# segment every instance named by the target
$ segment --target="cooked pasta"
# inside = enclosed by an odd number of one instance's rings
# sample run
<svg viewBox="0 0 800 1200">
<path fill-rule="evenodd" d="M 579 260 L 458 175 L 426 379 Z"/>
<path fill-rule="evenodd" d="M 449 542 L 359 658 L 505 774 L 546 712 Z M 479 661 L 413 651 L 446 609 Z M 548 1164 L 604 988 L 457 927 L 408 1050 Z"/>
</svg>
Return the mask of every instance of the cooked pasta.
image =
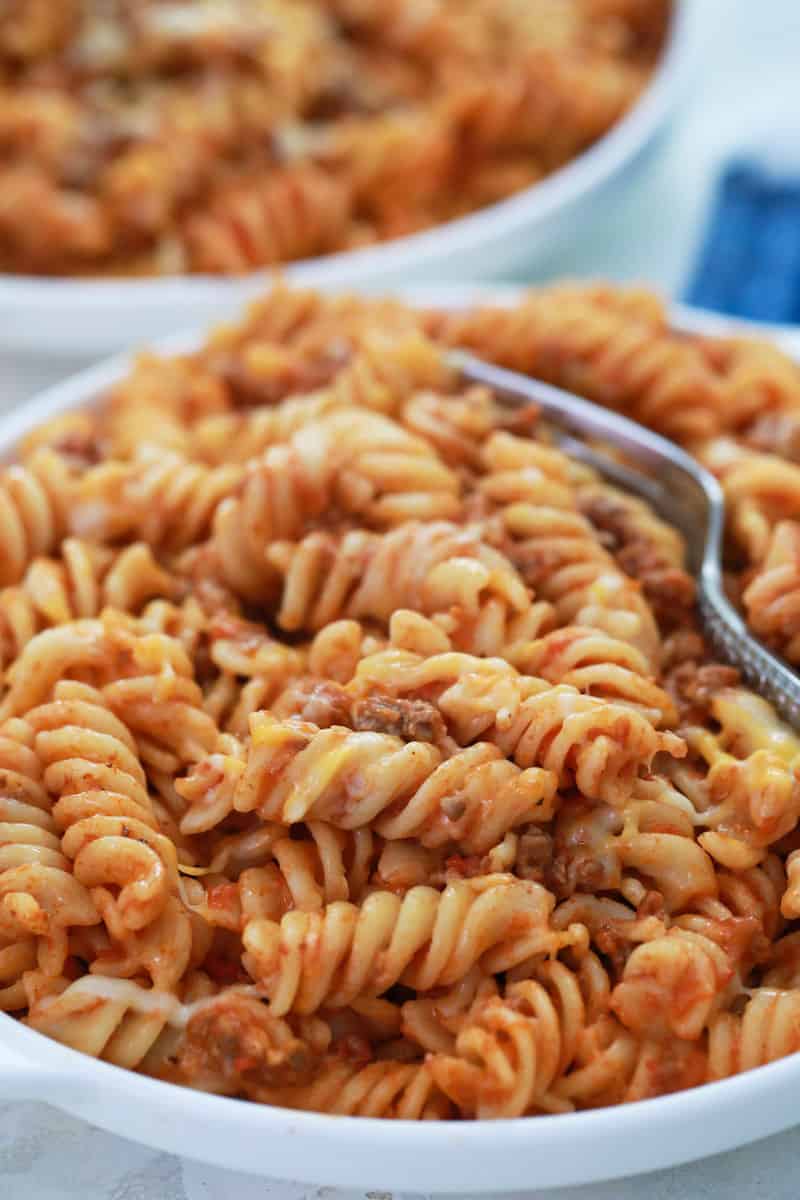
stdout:
<svg viewBox="0 0 800 1200">
<path fill-rule="evenodd" d="M 519 675 L 504 660 L 475 658 L 469 655 L 450 652 L 425 658 L 408 652 L 388 650 L 366 658 L 359 664 L 354 682 L 358 691 L 382 690 L 405 698 L 432 695 L 459 743 L 468 744 L 479 736 L 493 742 L 520 767 L 538 766 L 554 772 L 563 788 L 574 782 L 590 798 L 623 802 L 640 767 L 647 767 L 660 751 L 680 755 L 686 750 L 680 738 L 670 732 L 659 733 L 636 709 L 582 695 L 566 684 L 551 686 L 541 679 Z"/>
<path fill-rule="evenodd" d="M 314 1081 L 294 1088 L 266 1090 L 257 1097 L 265 1102 L 302 1109 L 321 1110 L 332 1114 L 418 1120 L 447 1119 L 455 1115 L 453 1107 L 437 1086 L 426 1063 L 384 1060 L 363 1064 L 333 1056 L 322 1061 Z"/>
<path fill-rule="evenodd" d="M 332 1008 L 350 1004 L 360 996 L 378 996 L 400 981 L 421 991 L 457 981 L 478 963 L 490 973 L 503 971 L 539 954 L 546 955 L 571 942 L 572 934 L 553 931 L 548 921 L 554 898 L 541 886 L 500 874 L 449 883 L 442 892 L 427 886 L 411 887 L 403 897 L 376 889 L 359 906 L 336 902 L 318 913 L 289 912 L 278 923 L 262 918 L 247 923 L 243 935 L 247 971 L 269 991 L 271 1010 L 280 1015 L 290 1011 L 312 1013 L 324 1004 Z"/>
<path fill-rule="evenodd" d="M 654 681 L 646 658 L 636 647 L 595 629 L 576 625 L 566 625 L 539 638 L 509 648 L 505 655 L 519 669 L 539 675 L 551 682 L 567 684 L 586 694 L 624 702 L 641 710 L 657 724 L 674 724 L 676 717 L 673 700 L 666 690 Z"/>
<path fill-rule="evenodd" d="M 146 544 L 136 542 L 116 553 L 107 551 L 96 544 L 75 538 L 66 538 L 61 542 L 59 558 L 34 558 L 18 585 L 0 589 L 0 665 L 13 661 L 34 636 L 45 628 L 83 617 L 96 617 L 106 604 L 125 611 L 139 612 L 149 599 L 171 595 L 175 586 L 169 575 L 155 560 Z"/>
<path fill-rule="evenodd" d="M 695 439 L 714 435 L 727 419 L 722 380 L 692 339 L 673 337 L 668 328 L 665 315 L 650 299 L 633 293 L 621 304 L 607 288 L 579 289 L 569 285 L 553 289 L 554 295 L 533 293 L 528 300 L 514 310 L 493 309 L 436 316 L 433 329 L 445 342 L 467 346 L 480 354 L 570 388 L 677 439 Z"/>
<path fill-rule="evenodd" d="M 742 594 L 742 600 L 751 628 L 793 665 L 800 661 L 800 567 L 800 523 L 786 520 L 777 522 L 771 531 L 766 549 L 754 570 L 748 573 L 747 585 Z"/>
<path fill-rule="evenodd" d="M 162 913 L 172 892 L 177 889 L 177 855 L 172 842 L 158 831 L 158 825 L 148 793 L 146 777 L 129 730 L 108 709 L 101 694 L 85 685 L 64 681 L 55 687 L 52 702 L 30 711 L 29 720 L 36 733 L 36 750 L 45 767 L 44 782 L 51 795 L 57 797 L 52 814 L 62 835 L 61 848 L 71 862 L 73 877 L 87 887 L 112 939 L 124 942 L 126 931 L 143 929 Z"/>
<path fill-rule="evenodd" d="M 261 570 L 272 568 L 281 583 L 277 622 L 284 630 L 318 629 L 344 616 L 386 622 L 396 607 L 417 607 L 426 614 L 448 616 L 454 642 L 491 653 L 500 651 L 504 643 L 518 640 L 519 623 L 531 610 L 531 596 L 511 562 L 477 535 L 448 523 L 407 521 L 385 535 L 372 534 L 362 528 L 351 529 L 339 537 L 317 530 L 298 542 L 278 541 L 262 552 Z M 539 610 L 545 622 L 550 611 Z M 260 585 L 263 596 L 266 580 Z"/>
<path fill-rule="evenodd" d="M 71 983 L 65 978 L 55 980 L 45 989 L 40 989 L 38 980 L 29 980 L 31 996 L 30 1025 L 67 1045 L 120 1066 L 139 1068 L 151 1057 L 160 1066 L 167 1056 L 159 1052 L 158 1043 L 164 1032 L 169 1033 L 169 1004 L 161 1008 L 151 992 L 146 992 L 136 984 L 88 976 Z M 183 991 L 185 998 L 194 994 L 199 1000 L 213 990 L 206 980 L 188 978 Z"/>
<path fill-rule="evenodd" d="M 71 473 L 68 464 L 55 452 L 43 447 L 29 457 L 24 465 L 12 465 L 0 473 L 0 542 L 3 552 L 0 562 L 0 582 L 4 584 L 16 583 L 34 558 L 50 552 L 57 544 L 64 530 L 65 508 L 70 492 Z"/>
<path fill-rule="evenodd" d="M 454 340 L 572 387 L 678 437 L 717 474 L 728 497 L 730 590 L 755 631 L 791 659 L 797 658 L 798 466 L 777 450 L 800 409 L 800 371 L 780 355 L 743 342 L 676 336 L 653 297 L 598 285 L 543 288 L 515 309 L 426 314 L 389 300 L 319 295 L 278 285 L 240 322 L 218 330 L 196 351 L 173 358 L 144 355 L 94 408 L 61 416 L 27 437 L 0 481 L 0 1012 L 104 1061 L 215 1094 L 342 1115 L 411 1119 L 532 1117 L 650 1098 L 759 1066 L 800 1049 L 800 736 L 705 646 L 680 536 L 650 510 L 553 446 L 534 406 L 514 411 L 488 390 L 464 385 L 441 351 Z M 357 41 L 381 42 L 438 63 L 441 31 L 435 4 L 409 26 L 406 3 L 374 6 L 339 0 L 326 8 Z M 13 32 L 0 21 L 0 44 L 26 63 L 69 43 L 82 7 L 58 24 L 33 5 Z M 182 70 L 232 44 L 222 39 L 142 43 L 138 52 Z M 147 192 L 153 160 L 133 159 L 114 179 L 116 202 Z M 496 135 L 508 138 L 522 92 L 509 91 L 491 112 Z M 471 107 L 462 114 L 477 141 L 495 134 Z M 53 126 L 36 153 L 55 154 L 70 131 Z M 243 208 L 235 206 L 256 244 L 263 208 Z M 410 154 L 404 122 L 391 135 Z M 458 33 L 469 52 L 472 21 Z M 200 169 L 187 143 L 185 169 Z"/>
<path fill-rule="evenodd" d="M 415 838 L 428 848 L 453 843 L 471 854 L 487 851 L 515 826 L 552 817 L 557 780 L 553 772 L 536 767 L 520 770 L 492 745 L 479 743 L 445 757 L 434 746 L 377 732 L 355 731 L 336 726 L 324 730 L 294 719 L 278 722 L 262 713 L 252 717 L 249 759 L 233 794 L 233 807 L 240 812 L 257 811 L 262 819 L 289 825 L 312 818 L 346 830 L 370 826 L 381 836 L 390 840 Z"/>
<path fill-rule="evenodd" d="M 681 541 L 672 527 L 656 517 L 644 502 L 613 487 L 592 481 L 578 487 L 578 504 L 581 511 L 598 531 L 619 565 L 626 573 L 641 582 L 644 595 L 663 629 L 684 624 L 695 600 L 695 583 L 685 569 Z"/>
<path fill-rule="evenodd" d="M 504 546 L 525 582 L 552 603 L 561 624 L 574 623 L 601 629 L 639 648 L 653 670 L 658 662 L 658 632 L 652 610 L 643 596 L 640 584 L 620 569 L 597 537 L 590 523 L 577 510 L 576 488 L 570 486 L 552 450 L 544 462 L 536 446 L 507 432 L 489 438 L 484 456 L 488 471 L 482 487 L 486 497 L 498 504 Z"/>
<path fill-rule="evenodd" d="M 768 1063 L 800 1049 L 798 1037 L 798 993 L 796 989 L 786 990 L 763 987 L 752 990 L 741 1015 L 722 1013 L 712 1022 L 709 1033 L 709 1078 L 718 1079 Z"/>
<path fill-rule="evenodd" d="M 633 106 L 658 62 L 669 28 L 671 0 L 647 0 L 601 9 L 586 0 L 536 0 L 521 6 L 513 0 L 396 0 L 378 5 L 311 0 L 141 0 L 133 7 L 123 0 L 18 0 L 0 11 L 0 270 L 45 275 L 232 273 L 362 246 L 425 229 L 504 199 L 569 162 L 600 138 Z"/>
</svg>

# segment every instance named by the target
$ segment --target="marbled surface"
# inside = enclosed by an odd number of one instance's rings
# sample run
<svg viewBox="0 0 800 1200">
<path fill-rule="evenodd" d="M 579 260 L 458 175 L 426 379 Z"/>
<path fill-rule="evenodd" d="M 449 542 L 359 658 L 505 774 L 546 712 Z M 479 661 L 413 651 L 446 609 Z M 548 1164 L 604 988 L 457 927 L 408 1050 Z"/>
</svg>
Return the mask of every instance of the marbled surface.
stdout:
<svg viewBox="0 0 800 1200">
<path fill-rule="evenodd" d="M 360 1193 L 276 1182 L 184 1161 L 168 1154 L 151 1151 L 126 1140 L 97 1130 L 42 1104 L 0 1105 L 0 1197 L 4 1200 L 411 1200 L 399 1193 Z M 800 1159 L 800 1131 L 792 1131 L 728 1154 L 653 1175 L 587 1187 L 539 1191 L 529 1187 L 518 1194 L 530 1200 L 696 1200 L 796 1200 L 799 1191 L 794 1166 Z"/>
</svg>

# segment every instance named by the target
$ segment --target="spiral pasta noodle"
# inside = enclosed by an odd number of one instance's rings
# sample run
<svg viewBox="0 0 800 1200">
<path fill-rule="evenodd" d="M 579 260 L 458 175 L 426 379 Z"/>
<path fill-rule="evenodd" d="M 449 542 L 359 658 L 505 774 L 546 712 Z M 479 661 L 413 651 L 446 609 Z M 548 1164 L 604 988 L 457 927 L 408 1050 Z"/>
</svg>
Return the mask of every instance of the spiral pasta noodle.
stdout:
<svg viewBox="0 0 800 1200">
<path fill-rule="evenodd" d="M 629 704 L 639 709 L 658 724 L 674 724 L 676 717 L 674 702 L 667 692 L 653 680 L 647 659 L 636 647 L 593 628 L 567 625 L 509 651 L 508 658 L 520 669 L 553 682 L 572 686 L 583 693 Z"/>
<path fill-rule="evenodd" d="M 755 988 L 748 1000 L 741 1016 L 725 1013 L 716 1017 L 709 1031 L 709 1078 L 719 1079 L 766 1064 L 796 1051 L 798 1047 L 797 1025 L 798 1009 L 797 991 L 766 988 Z"/>
<path fill-rule="evenodd" d="M 515 641 L 529 633 L 535 636 L 548 614 L 533 608 L 523 581 L 505 557 L 478 537 L 447 522 L 409 522 L 382 536 L 357 528 L 340 538 L 313 532 L 297 544 L 277 543 L 265 555 L 282 582 L 277 621 L 285 629 L 318 629 L 342 617 L 363 618 L 386 622 L 397 607 L 415 605 L 430 614 L 453 615 L 452 639 L 481 653 L 496 653 L 506 641 Z M 391 577 L 395 593 L 388 590 Z"/>
<path fill-rule="evenodd" d="M 708 936 L 677 928 L 636 948 L 628 959 L 622 979 L 612 994 L 611 1004 L 624 1024 L 635 1033 L 661 1039 L 672 1036 L 688 1040 L 697 1039 L 716 1013 L 731 1000 L 739 986 L 734 960 L 727 951 Z"/>
<path fill-rule="evenodd" d="M 681 912 L 691 903 L 717 896 L 718 884 L 711 857 L 695 840 L 695 819 L 684 811 L 676 811 L 659 799 L 649 798 L 640 782 L 624 812 L 602 805 L 588 806 L 582 801 L 566 801 L 561 807 L 553 827 L 553 856 L 548 882 L 558 895 L 567 896 L 579 892 L 616 890 L 632 898 L 644 885 L 654 889 L 666 913 Z"/>
<path fill-rule="evenodd" d="M 700 820 L 710 828 L 700 836 L 701 844 L 724 866 L 744 871 L 765 858 L 766 848 L 793 829 L 800 813 L 800 786 L 792 768 L 800 751 L 800 743 L 793 731 L 779 720 L 766 702 L 742 689 L 729 688 L 719 691 L 710 708 L 722 727 L 718 735 L 699 730 L 689 731 L 690 744 L 709 767 L 703 785 L 704 810 Z"/>
<path fill-rule="evenodd" d="M 350 218 L 351 200 L 348 187 L 310 164 L 286 167 L 283 171 L 274 170 L 261 177 L 245 178 L 233 185 L 222 185 L 211 197 L 206 211 L 191 214 L 182 230 L 189 270 L 209 274 L 235 274 L 291 259 L 312 257 L 334 249 L 345 239 Z"/>
<path fill-rule="evenodd" d="M 800 604 L 800 525 L 794 521 L 780 521 L 773 527 L 765 554 L 752 574 L 742 595 L 742 599 L 751 628 L 776 649 L 792 664 L 800 659 L 798 608 Z"/>
<path fill-rule="evenodd" d="M 222 840 L 209 867 L 209 874 L 198 880 L 183 880 L 182 896 L 188 908 L 209 925 L 241 933 L 249 921 L 258 917 L 277 919 L 295 909 L 305 912 L 320 911 L 326 904 L 349 900 L 358 901 L 364 896 L 370 877 L 381 878 L 381 863 L 377 861 L 375 840 L 369 830 L 346 832 L 316 821 L 309 821 L 304 825 L 305 838 L 287 836 L 285 828 L 276 824 Z M 384 872 L 397 884 L 402 866 L 411 865 L 389 862 Z M 240 871 L 236 885 L 230 882 L 224 873 L 233 869 Z M 266 863 L 262 866 L 241 865 L 251 863 Z"/>
<path fill-rule="evenodd" d="M 299 428 L 285 447 L 272 447 L 248 474 L 240 495 L 219 505 L 215 520 L 215 543 L 227 580 L 236 591 L 252 600 L 262 595 L 270 569 L 266 557 L 270 543 L 297 540 L 308 525 L 336 507 L 368 526 L 396 525 L 415 518 L 428 520 L 456 515 L 459 505 L 457 479 L 424 444 L 381 415 L 343 408 L 320 416 L 313 424 Z"/>
<path fill-rule="evenodd" d="M 49 553 L 55 546 L 64 529 L 67 507 L 72 495 L 72 479 L 68 464 L 54 451 L 42 447 L 31 455 L 25 465 L 11 465 L 0 474 L 0 545 L 1 549 L 0 584 L 15 584 L 22 576 L 27 566 L 36 556 Z"/>
<path fill-rule="evenodd" d="M 504 531 L 509 543 L 508 554 L 527 584 L 552 603 L 560 623 L 573 623 L 595 627 L 633 644 L 645 654 L 651 669 L 658 665 L 658 634 L 652 611 L 642 595 L 640 585 L 622 572 L 594 534 L 591 525 L 577 510 L 576 495 L 552 458 L 543 462 L 537 447 L 509 434 L 499 434 L 490 439 L 484 454 L 489 471 L 482 487 L 490 498 L 500 504 Z"/>
<path fill-rule="evenodd" d="M 128 462 L 107 462 L 89 471 L 74 492 L 70 514 L 70 529 L 80 536 L 103 540 L 112 540 L 133 535 L 155 548 L 164 546 L 177 550 L 197 540 L 208 532 L 213 515 L 220 501 L 238 487 L 242 477 L 241 469 L 232 464 L 211 468 L 184 460 L 181 455 L 145 444 L 139 448 L 136 458 Z"/>
<path fill-rule="evenodd" d="M 49 798 L 44 781 L 44 766 L 35 748 L 35 730 L 29 722 L 13 719 L 0 726 L 0 774 L 2 793 L 0 800 L 0 932 L 4 944 L 0 952 L 1 973 L 0 1008 L 9 1012 L 24 1007 L 24 974 L 37 967 L 56 976 L 62 968 L 68 952 L 67 939 L 69 929 L 94 925 L 100 918 L 85 887 L 71 875 L 68 858 L 61 851 L 59 829 L 49 809 Z"/>
<path fill-rule="evenodd" d="M 159 994 L 131 982 L 85 977 L 72 983 L 65 979 L 56 981 L 53 987 L 34 998 L 27 1021 L 30 1026 L 69 1046 L 119 1066 L 156 1071 L 164 1065 L 167 1054 L 157 1044 L 169 1030 L 170 1001 L 176 999 L 169 993 Z M 200 999 L 214 989 L 200 976 L 195 979 L 187 978 L 182 989 L 184 997 Z"/>
<path fill-rule="evenodd" d="M 159 833 L 146 786 L 146 778 L 128 729 L 110 712 L 101 695 L 83 685 L 64 682 L 56 686 L 53 702 L 32 710 L 28 717 L 36 733 L 36 749 L 45 765 L 44 783 L 58 798 L 52 815 L 63 834 L 62 847 L 72 862 L 74 877 L 89 888 L 111 934 L 143 928 L 160 915 L 177 885 L 177 865 L 174 845 Z"/>
<path fill-rule="evenodd" d="M 729 522 L 731 532 L 751 563 L 760 565 L 768 551 L 771 534 L 778 521 L 794 519 L 800 511 L 800 471 L 797 466 L 774 455 L 759 454 L 730 438 L 717 438 L 705 443 L 700 450 L 700 456 L 705 465 L 719 477 L 730 513 Z"/>
<path fill-rule="evenodd" d="M 585 1005 L 576 977 L 563 963 L 553 962 L 542 967 L 542 979 L 530 979 L 508 985 L 503 996 L 494 995 L 473 1005 L 455 1039 L 454 1055 L 433 1055 L 430 1068 L 440 1087 L 457 1102 L 459 1109 L 481 1117 L 520 1116 L 535 1110 L 558 1111 L 562 1106 L 550 1090 L 556 1079 L 573 1060 L 586 1019 Z"/>
<path fill-rule="evenodd" d="M 345 903 L 329 905 L 319 914 L 288 913 L 279 924 L 262 918 L 249 923 L 244 931 L 245 961 L 269 994 L 271 1010 L 280 1015 L 291 1010 L 310 1014 L 324 1004 L 333 1007 L 347 1005 L 360 994 L 379 995 L 400 980 L 420 990 L 455 982 L 480 961 L 489 969 L 503 970 L 569 941 L 569 935 L 556 935 L 547 925 L 553 899 L 538 886 L 500 875 L 449 884 L 442 894 L 425 886 L 410 889 L 402 899 L 389 892 L 373 892 L 359 907 Z"/>
<path fill-rule="evenodd" d="M 506 760 L 499 750 L 488 744 L 475 745 L 446 759 L 434 746 L 375 732 L 352 732 L 336 725 L 326 730 L 290 719 L 279 723 L 260 713 L 251 721 L 251 755 L 233 795 L 233 808 L 243 812 L 257 810 L 262 819 L 288 824 L 313 818 L 350 830 L 370 825 L 379 835 L 390 840 L 413 838 L 432 848 L 452 842 L 472 854 L 489 849 L 516 825 L 551 817 L 557 779 L 551 772 L 535 767 L 522 770 Z"/>
<path fill-rule="evenodd" d="M 423 1063 L 383 1060 L 365 1064 L 334 1058 L 323 1062 L 315 1079 L 304 1086 L 268 1092 L 261 1097 L 267 1102 L 297 1108 L 342 1115 L 411 1120 L 449 1119 L 453 1114 L 452 1106 L 437 1087 L 428 1066 Z"/>
</svg>

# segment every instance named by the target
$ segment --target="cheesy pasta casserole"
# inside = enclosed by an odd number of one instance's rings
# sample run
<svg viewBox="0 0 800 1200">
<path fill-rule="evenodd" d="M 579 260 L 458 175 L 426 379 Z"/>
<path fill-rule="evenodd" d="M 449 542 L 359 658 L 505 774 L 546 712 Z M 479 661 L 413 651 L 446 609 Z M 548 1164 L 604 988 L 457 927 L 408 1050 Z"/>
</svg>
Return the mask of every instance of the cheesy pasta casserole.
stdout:
<svg viewBox="0 0 800 1200">
<path fill-rule="evenodd" d="M 423 313 L 393 302 L 274 289 L 238 324 L 217 330 L 198 351 L 170 358 L 145 355 L 95 408 L 61 415 L 28 437 L 0 480 L 0 1008 L 40 1032 L 108 1062 L 223 1095 L 340 1114 L 430 1119 L 530 1116 L 642 1099 L 726 1077 L 800 1048 L 800 737 L 706 648 L 678 535 L 640 501 L 614 489 L 552 446 L 534 408 L 512 411 L 450 370 L 441 349 L 454 343 L 578 391 L 680 441 L 718 473 L 730 502 L 730 585 L 756 631 L 794 663 L 800 656 L 800 373 L 769 345 L 675 334 L 652 295 L 600 286 L 561 285 L 533 292 L 515 308 Z"/>
<path fill-rule="evenodd" d="M 0 0 L 0 271 L 39 275 L 239 273 L 279 262 L 357 248 L 434 226 L 510 196 L 572 159 L 608 131 L 636 100 L 658 60 L 666 37 L 671 0 Z"/>
</svg>

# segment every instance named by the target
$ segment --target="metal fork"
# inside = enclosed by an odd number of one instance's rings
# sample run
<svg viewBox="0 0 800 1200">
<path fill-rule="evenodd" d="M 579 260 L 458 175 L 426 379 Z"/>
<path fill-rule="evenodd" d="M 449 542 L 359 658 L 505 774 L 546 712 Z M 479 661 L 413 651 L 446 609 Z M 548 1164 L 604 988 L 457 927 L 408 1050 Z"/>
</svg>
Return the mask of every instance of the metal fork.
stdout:
<svg viewBox="0 0 800 1200">
<path fill-rule="evenodd" d="M 800 677 L 753 636 L 743 619 L 724 593 L 721 556 L 724 527 L 724 496 L 717 479 L 678 446 L 625 417 L 544 382 L 487 363 L 457 349 L 448 353 L 448 360 L 465 380 L 490 387 L 504 402 L 514 405 L 535 403 L 552 425 L 555 443 L 569 455 L 596 469 L 603 477 L 648 501 L 655 510 L 680 531 L 686 541 L 689 565 L 698 582 L 698 605 L 704 630 L 718 654 L 740 670 L 743 677 L 760 695 L 772 702 L 788 723 L 800 727 Z M 616 461 L 584 442 L 586 438 L 597 438 L 624 452 L 628 463 Z"/>
</svg>

